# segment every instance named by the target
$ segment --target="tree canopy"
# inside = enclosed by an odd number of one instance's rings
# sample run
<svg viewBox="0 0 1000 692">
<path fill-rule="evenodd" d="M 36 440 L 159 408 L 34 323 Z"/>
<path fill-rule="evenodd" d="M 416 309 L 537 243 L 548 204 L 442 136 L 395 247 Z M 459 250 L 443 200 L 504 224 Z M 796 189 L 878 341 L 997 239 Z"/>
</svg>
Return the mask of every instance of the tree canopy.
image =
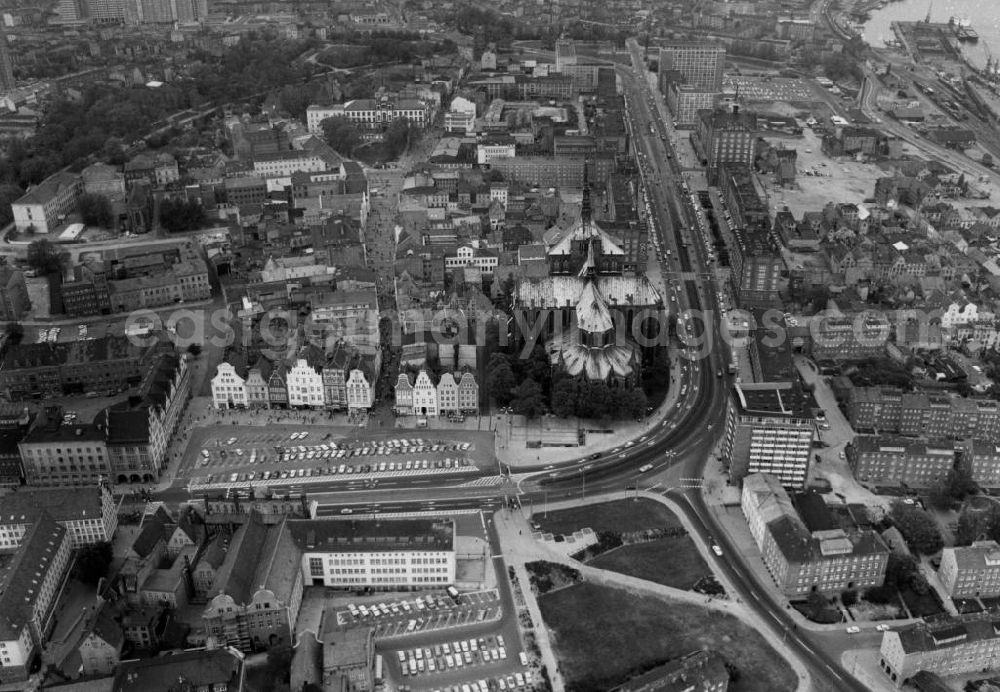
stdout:
<svg viewBox="0 0 1000 692">
<path fill-rule="evenodd" d="M 169 232 L 179 232 L 199 229 L 205 224 L 207 217 L 203 207 L 196 201 L 168 197 L 161 200 L 160 205 L 159 219 L 162 226 Z"/>
<path fill-rule="evenodd" d="M 324 139 L 332 148 L 345 157 L 350 157 L 354 149 L 360 145 L 362 141 L 360 133 L 356 125 L 344 116 L 335 116 L 322 121 L 321 125 L 324 133 Z"/>
<path fill-rule="evenodd" d="M 31 243 L 28 248 L 27 257 L 28 265 L 42 275 L 56 274 L 62 275 L 68 259 L 68 253 L 61 250 L 45 237 Z"/>
<path fill-rule="evenodd" d="M 78 200 L 78 208 L 80 212 L 83 223 L 89 226 L 97 226 L 103 228 L 111 228 L 113 223 L 113 215 L 111 203 L 105 196 L 97 194 L 87 193 L 80 196 Z"/>
<path fill-rule="evenodd" d="M 899 530 L 912 551 L 926 555 L 931 555 L 941 550 L 943 546 L 943 540 L 940 529 L 935 520 L 925 511 L 916 505 L 905 503 L 901 500 L 897 500 L 892 505 L 889 516 L 892 522 Z"/>
<path fill-rule="evenodd" d="M 97 543 L 83 546 L 78 550 L 75 565 L 75 570 L 77 578 L 87 584 L 96 585 L 107 573 L 113 559 L 113 552 L 111 542 L 103 541 Z"/>
</svg>

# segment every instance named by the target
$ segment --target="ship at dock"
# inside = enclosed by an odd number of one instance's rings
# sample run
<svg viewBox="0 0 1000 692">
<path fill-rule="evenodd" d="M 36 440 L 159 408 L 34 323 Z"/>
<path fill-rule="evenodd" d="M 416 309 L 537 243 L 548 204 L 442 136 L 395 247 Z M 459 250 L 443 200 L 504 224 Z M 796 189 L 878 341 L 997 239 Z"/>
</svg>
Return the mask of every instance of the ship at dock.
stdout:
<svg viewBox="0 0 1000 692">
<path fill-rule="evenodd" d="M 954 16 L 950 18 L 948 23 L 951 27 L 958 41 L 963 42 L 976 42 L 980 39 L 978 33 L 972 28 L 970 19 L 961 19 Z"/>
</svg>

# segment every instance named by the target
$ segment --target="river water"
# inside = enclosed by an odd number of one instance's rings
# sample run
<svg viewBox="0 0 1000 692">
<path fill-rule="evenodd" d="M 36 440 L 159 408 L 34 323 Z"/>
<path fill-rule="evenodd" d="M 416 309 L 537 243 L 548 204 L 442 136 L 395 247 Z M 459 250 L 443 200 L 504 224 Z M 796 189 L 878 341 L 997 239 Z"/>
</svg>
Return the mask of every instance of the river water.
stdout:
<svg viewBox="0 0 1000 692">
<path fill-rule="evenodd" d="M 892 21 L 921 21 L 926 18 L 929 8 L 932 22 L 946 23 L 952 16 L 963 20 L 968 19 L 980 38 L 979 43 L 961 43 L 961 49 L 971 63 L 984 68 L 989 50 L 995 59 L 1000 58 L 1000 2 L 994 0 L 909 0 L 900 0 L 872 12 L 870 21 L 863 26 L 863 37 L 868 44 L 874 47 L 883 47 L 886 39 L 891 40 L 895 38 L 891 28 Z"/>
</svg>

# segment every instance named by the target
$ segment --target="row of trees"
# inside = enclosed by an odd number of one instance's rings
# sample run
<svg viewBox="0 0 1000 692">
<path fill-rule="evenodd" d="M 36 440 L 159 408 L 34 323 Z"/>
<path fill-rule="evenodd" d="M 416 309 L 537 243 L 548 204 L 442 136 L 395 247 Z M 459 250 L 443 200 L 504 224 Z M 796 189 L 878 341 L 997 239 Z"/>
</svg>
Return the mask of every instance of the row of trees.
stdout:
<svg viewBox="0 0 1000 692">
<path fill-rule="evenodd" d="M 347 46 L 341 45 L 323 52 L 316 58 L 320 64 L 340 68 L 350 68 L 365 65 L 384 63 L 410 63 L 442 54 L 453 54 L 457 52 L 457 45 L 449 39 L 438 42 L 422 40 L 418 37 L 383 37 L 363 35 L 349 35 L 341 38 L 340 42 L 353 42 Z"/>
</svg>

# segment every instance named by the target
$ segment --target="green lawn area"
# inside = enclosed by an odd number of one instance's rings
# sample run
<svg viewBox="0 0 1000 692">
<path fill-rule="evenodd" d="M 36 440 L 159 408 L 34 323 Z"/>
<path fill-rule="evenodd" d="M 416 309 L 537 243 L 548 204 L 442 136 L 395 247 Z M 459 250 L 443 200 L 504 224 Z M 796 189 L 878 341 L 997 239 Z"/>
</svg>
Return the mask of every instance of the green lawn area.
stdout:
<svg viewBox="0 0 1000 692">
<path fill-rule="evenodd" d="M 738 680 L 728 688 L 732 692 L 788 692 L 796 688 L 797 678 L 793 670 L 755 631 L 732 616 L 677 601 L 637 595 L 630 591 L 583 583 L 539 597 L 539 604 L 546 623 L 552 632 L 557 655 L 570 692 L 603 692 L 652 667 L 699 649 L 710 649 L 718 652 L 739 671 Z"/>
<path fill-rule="evenodd" d="M 692 588 L 699 579 L 712 573 L 688 535 L 677 537 L 667 537 L 649 542 L 619 547 L 601 555 L 586 563 L 590 566 L 632 576 L 668 586 L 687 590 Z"/>
<path fill-rule="evenodd" d="M 542 531 L 555 534 L 572 534 L 574 531 L 589 527 L 596 532 L 608 531 L 618 533 L 625 533 L 647 529 L 680 527 L 681 523 L 669 508 L 651 500 L 622 500 L 588 505 L 556 511 L 550 511 L 546 518 L 544 512 L 536 512 L 532 518 L 542 527 Z"/>
</svg>

